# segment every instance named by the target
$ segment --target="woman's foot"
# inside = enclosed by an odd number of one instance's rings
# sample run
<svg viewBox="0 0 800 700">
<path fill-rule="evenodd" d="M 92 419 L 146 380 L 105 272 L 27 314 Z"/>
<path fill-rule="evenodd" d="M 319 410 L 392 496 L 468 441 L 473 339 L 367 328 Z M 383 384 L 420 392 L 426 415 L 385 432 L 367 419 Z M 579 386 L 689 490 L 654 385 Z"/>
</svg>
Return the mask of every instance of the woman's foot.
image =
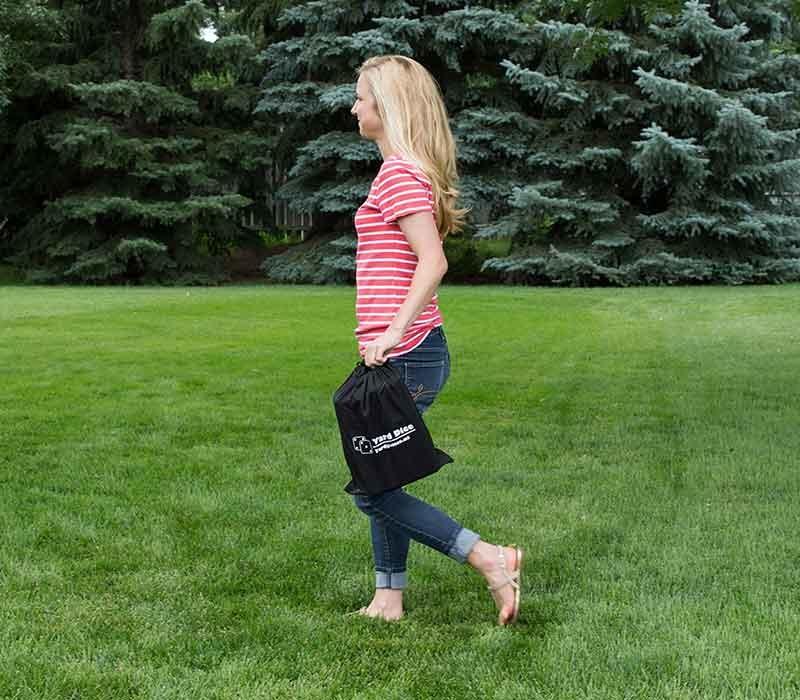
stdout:
<svg viewBox="0 0 800 700">
<path fill-rule="evenodd" d="M 484 576 L 498 609 L 498 625 L 507 625 L 515 621 L 519 607 L 518 584 L 521 550 L 514 547 L 500 546 L 478 541 L 471 551 L 468 557 L 468 563 Z"/>
<path fill-rule="evenodd" d="M 380 588 L 376 589 L 374 597 L 369 605 L 360 609 L 357 613 L 368 617 L 380 619 L 388 621 L 396 621 L 402 618 L 403 614 L 403 590 L 397 589 Z"/>
</svg>

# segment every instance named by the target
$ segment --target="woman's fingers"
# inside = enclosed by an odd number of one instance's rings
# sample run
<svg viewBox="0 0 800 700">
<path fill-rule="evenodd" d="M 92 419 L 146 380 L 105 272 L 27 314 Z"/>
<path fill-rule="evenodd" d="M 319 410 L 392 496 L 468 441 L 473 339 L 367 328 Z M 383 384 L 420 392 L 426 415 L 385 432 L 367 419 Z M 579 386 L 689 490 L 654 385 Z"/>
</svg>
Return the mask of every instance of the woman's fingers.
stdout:
<svg viewBox="0 0 800 700">
<path fill-rule="evenodd" d="M 374 343 L 367 345 L 365 355 L 365 364 L 369 367 L 383 364 L 385 361 L 385 350 L 377 344 Z"/>
</svg>

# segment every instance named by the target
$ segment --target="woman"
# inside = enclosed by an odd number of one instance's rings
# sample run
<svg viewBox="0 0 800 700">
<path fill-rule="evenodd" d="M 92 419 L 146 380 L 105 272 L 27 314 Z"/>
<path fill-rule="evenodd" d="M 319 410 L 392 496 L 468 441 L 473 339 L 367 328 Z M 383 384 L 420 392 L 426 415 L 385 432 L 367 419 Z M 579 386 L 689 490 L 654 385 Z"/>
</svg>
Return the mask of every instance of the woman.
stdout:
<svg viewBox="0 0 800 700">
<path fill-rule="evenodd" d="M 445 107 L 437 83 L 427 70 L 417 62 L 401 55 L 371 57 L 357 70 L 356 100 L 350 112 L 357 117 L 361 136 L 377 143 L 384 161 L 364 203 L 359 208 L 354 219 L 359 241 L 356 258 L 357 295 L 356 306 L 358 350 L 369 368 L 389 362 L 400 371 L 421 413 L 427 410 L 446 381 L 450 370 L 449 354 L 436 292 L 448 266 L 441 244 L 448 233 L 462 229 L 465 210 L 455 208 L 457 175 L 454 143 Z M 376 590 L 371 603 L 357 612 L 373 618 L 396 620 L 403 615 L 403 592 L 406 586 L 406 559 L 411 538 L 475 568 L 485 579 L 498 607 L 498 625 L 516 622 L 520 605 L 520 580 L 523 551 L 518 547 L 489 544 L 445 514 L 399 488 L 372 497 L 360 491 L 352 494 L 357 507 L 369 516 L 376 575 Z"/>
</svg>

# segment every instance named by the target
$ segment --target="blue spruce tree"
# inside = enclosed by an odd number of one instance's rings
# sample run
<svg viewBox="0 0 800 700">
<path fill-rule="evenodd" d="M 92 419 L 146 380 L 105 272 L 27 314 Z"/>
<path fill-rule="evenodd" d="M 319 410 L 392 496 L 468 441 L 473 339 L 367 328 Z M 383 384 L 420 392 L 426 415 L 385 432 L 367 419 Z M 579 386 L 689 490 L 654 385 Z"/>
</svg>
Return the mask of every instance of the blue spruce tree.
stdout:
<svg viewBox="0 0 800 700">
<path fill-rule="evenodd" d="M 303 255 L 291 251 L 282 258 L 268 261 L 268 275 L 283 281 L 339 281 L 353 278 L 353 213 L 364 198 L 381 160 L 377 147 L 360 138 L 350 111 L 355 95 L 356 69 L 366 58 L 378 54 L 397 53 L 413 57 L 432 71 L 441 86 L 459 148 L 463 203 L 484 218 L 505 202 L 510 186 L 525 184 L 506 163 L 524 156 L 533 120 L 515 115 L 516 104 L 504 83 L 503 58 L 526 61 L 533 57 L 529 27 L 513 12 L 456 0 L 365 2 L 360 0 L 312 1 L 287 8 L 278 18 L 279 39 L 262 54 L 266 68 L 262 99 L 256 110 L 282 129 L 277 158 L 288 178 L 277 194 L 296 210 L 315 212 L 313 235 L 338 233 L 341 238 L 326 251 L 314 251 L 303 266 Z"/>
<path fill-rule="evenodd" d="M 556 19 L 531 24 L 538 55 L 526 65 L 508 59 L 503 64 L 520 106 L 518 118 L 535 124 L 526 154 L 516 165 L 526 172 L 526 185 L 513 188 L 505 215 L 481 228 L 481 235 L 512 235 L 513 255 L 484 264 L 508 281 L 573 285 L 726 282 L 776 282 L 800 279 L 800 163 L 799 56 L 784 49 L 797 30 L 786 2 L 744 2 L 688 3 L 677 14 L 657 13 L 646 23 L 641 12 L 627 10 L 614 17 L 594 17 L 600 26 Z"/>
</svg>

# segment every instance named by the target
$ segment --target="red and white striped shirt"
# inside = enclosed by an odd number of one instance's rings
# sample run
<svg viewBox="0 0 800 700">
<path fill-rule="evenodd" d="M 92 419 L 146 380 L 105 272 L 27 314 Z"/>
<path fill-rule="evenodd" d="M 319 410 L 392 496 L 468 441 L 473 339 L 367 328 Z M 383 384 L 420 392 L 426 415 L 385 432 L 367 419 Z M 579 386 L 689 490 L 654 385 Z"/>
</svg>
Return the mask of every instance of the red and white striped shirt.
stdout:
<svg viewBox="0 0 800 700">
<path fill-rule="evenodd" d="M 371 186 L 368 198 L 356 211 L 355 224 L 358 239 L 356 258 L 356 312 L 357 326 L 355 330 L 360 356 L 364 356 L 367 344 L 387 330 L 408 293 L 418 260 L 397 221 L 400 217 L 419 212 L 430 211 L 435 216 L 434 202 L 430 180 L 412 161 L 397 155 L 391 155 L 385 160 Z M 438 307 L 438 296 L 434 295 L 432 299 L 407 329 L 401 341 L 386 357 L 394 357 L 407 353 L 423 342 L 432 329 L 444 323 Z"/>
</svg>

